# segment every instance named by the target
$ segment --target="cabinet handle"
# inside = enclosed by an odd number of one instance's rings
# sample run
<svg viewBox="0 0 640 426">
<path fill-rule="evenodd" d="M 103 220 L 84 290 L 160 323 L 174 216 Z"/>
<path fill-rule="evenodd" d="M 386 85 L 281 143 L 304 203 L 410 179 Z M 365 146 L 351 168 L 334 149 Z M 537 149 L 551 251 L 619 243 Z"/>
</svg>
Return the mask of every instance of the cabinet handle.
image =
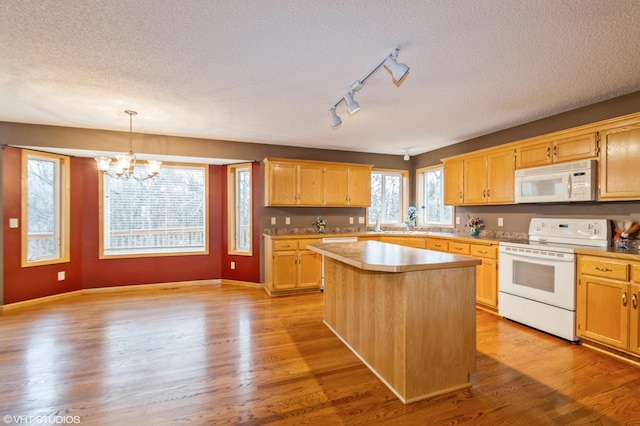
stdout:
<svg viewBox="0 0 640 426">
<path fill-rule="evenodd" d="M 637 309 L 638 305 L 637 296 L 635 293 L 632 296 L 632 305 L 634 309 Z"/>
<path fill-rule="evenodd" d="M 434 244 L 434 246 L 439 248 L 440 247 L 442 246 L 439 244 Z"/>
<path fill-rule="evenodd" d="M 550 150 L 550 147 L 547 147 L 547 158 L 549 159 L 551 157 L 550 152 L 551 154 Z"/>
<path fill-rule="evenodd" d="M 626 306 L 627 304 L 627 293 L 625 292 L 623 292 L 622 296 L 622 300 L 623 306 Z"/>
<path fill-rule="evenodd" d="M 483 198 L 486 198 L 486 189 L 483 189 Z"/>
<path fill-rule="evenodd" d="M 487 254 L 488 252 L 484 250 L 478 250 L 478 253 L 483 254 Z"/>
<path fill-rule="evenodd" d="M 454 249 L 459 251 L 463 249 L 460 247 L 454 247 Z"/>
<path fill-rule="evenodd" d="M 487 198 L 490 198 L 490 189 L 487 189 Z"/>
<path fill-rule="evenodd" d="M 553 156 L 554 158 L 557 157 L 557 147 L 558 146 L 554 145 L 553 150 Z"/>
<path fill-rule="evenodd" d="M 593 268 L 600 271 L 606 272 L 610 272 L 613 270 L 608 268 L 595 266 Z"/>
</svg>

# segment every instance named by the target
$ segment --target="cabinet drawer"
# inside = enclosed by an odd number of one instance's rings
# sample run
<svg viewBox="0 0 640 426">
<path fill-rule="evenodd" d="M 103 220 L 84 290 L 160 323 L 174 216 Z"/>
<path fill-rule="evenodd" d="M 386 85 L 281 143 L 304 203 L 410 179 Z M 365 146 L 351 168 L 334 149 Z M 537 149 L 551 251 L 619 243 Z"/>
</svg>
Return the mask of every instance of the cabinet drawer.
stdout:
<svg viewBox="0 0 640 426">
<path fill-rule="evenodd" d="M 280 240 L 278 241 L 274 241 L 273 246 L 274 251 L 278 251 L 297 250 L 298 246 L 298 241 L 296 240 Z"/>
<path fill-rule="evenodd" d="M 448 241 L 439 239 L 429 239 L 428 237 L 427 242 L 427 249 L 431 250 L 444 251 L 448 251 L 449 243 Z"/>
<path fill-rule="evenodd" d="M 323 241 L 320 239 L 303 239 L 305 240 L 301 240 L 298 242 L 300 251 L 301 250 L 303 250 L 307 249 L 307 245 L 320 243 Z"/>
<path fill-rule="evenodd" d="M 631 267 L 631 279 L 633 282 L 640 283 L 640 264 L 632 264 Z"/>
<path fill-rule="evenodd" d="M 481 257 L 491 259 L 497 259 L 498 246 L 493 245 L 489 246 L 483 245 L 471 245 L 470 250 L 470 254 L 475 257 Z"/>
<path fill-rule="evenodd" d="M 450 242 L 449 245 L 449 252 L 455 254 L 465 255 L 469 255 L 470 251 L 470 244 L 466 243 L 454 242 Z"/>
<path fill-rule="evenodd" d="M 625 281 L 629 281 L 629 264 L 625 262 L 612 260 L 606 260 L 588 257 L 583 257 L 581 261 L 580 273 L 582 274 L 596 276 L 611 279 Z"/>
</svg>

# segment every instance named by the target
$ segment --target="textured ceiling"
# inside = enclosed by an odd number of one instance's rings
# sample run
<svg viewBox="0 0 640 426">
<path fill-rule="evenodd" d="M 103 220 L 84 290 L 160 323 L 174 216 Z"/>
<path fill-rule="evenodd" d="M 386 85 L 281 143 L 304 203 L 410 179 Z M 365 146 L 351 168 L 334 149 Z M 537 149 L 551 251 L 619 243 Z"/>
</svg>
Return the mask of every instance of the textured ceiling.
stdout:
<svg viewBox="0 0 640 426">
<path fill-rule="evenodd" d="M 449 0 L 294 0 L 139 0 L 135 2 L 120 0 L 1 0 L 0 5 L 0 121 L 47 124 L 113 130 L 128 130 L 128 118 L 122 110 L 135 109 L 134 130 L 138 132 L 390 154 L 416 154 L 614 97 L 640 90 L 640 7 L 637 0 L 499 0 L 495 1 Z M 333 130 L 327 111 L 358 80 L 382 60 L 397 45 L 402 47 L 397 60 L 410 66 L 410 73 L 399 87 L 383 67 L 355 94 L 362 110 L 350 117 L 343 102 L 336 109 L 344 124 Z"/>
</svg>

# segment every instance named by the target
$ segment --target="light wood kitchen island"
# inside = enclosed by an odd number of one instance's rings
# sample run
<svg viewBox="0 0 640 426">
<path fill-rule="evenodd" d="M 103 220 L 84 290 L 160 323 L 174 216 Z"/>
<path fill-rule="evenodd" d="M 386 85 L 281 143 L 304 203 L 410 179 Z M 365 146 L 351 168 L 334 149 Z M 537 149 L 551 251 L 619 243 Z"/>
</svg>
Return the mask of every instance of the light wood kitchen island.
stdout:
<svg viewBox="0 0 640 426">
<path fill-rule="evenodd" d="M 475 266 L 482 262 L 473 258 L 373 241 L 346 243 L 317 244 L 309 245 L 309 249 L 324 255 L 324 322 L 405 404 L 471 386 L 469 376 L 476 368 L 475 297 Z"/>
</svg>

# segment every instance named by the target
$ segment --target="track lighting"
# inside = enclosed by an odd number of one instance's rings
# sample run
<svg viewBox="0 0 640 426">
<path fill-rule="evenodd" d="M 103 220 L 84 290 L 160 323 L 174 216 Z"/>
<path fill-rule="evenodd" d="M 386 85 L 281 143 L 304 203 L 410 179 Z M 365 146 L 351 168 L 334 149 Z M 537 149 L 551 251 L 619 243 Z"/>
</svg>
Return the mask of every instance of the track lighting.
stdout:
<svg viewBox="0 0 640 426">
<path fill-rule="evenodd" d="M 346 105 L 349 115 L 357 112 L 360 108 L 359 104 L 354 99 L 354 94 L 363 87 L 367 79 L 380 68 L 384 66 L 391 74 L 396 83 L 401 83 L 408 73 L 409 69 L 407 65 L 398 63 L 396 59 L 400 49 L 401 48 L 397 47 L 385 57 L 385 58 L 366 75 L 352 84 L 349 91 L 332 106 L 329 111 L 331 119 L 332 127 L 336 127 L 342 124 L 342 121 L 336 112 L 337 106 L 344 101 Z M 405 160 L 409 159 L 405 155 Z"/>
<path fill-rule="evenodd" d="M 353 96 L 354 92 L 350 91 L 350 92 L 346 93 L 344 97 L 347 107 L 349 114 L 352 114 L 360 110 L 360 105 L 354 100 Z"/>
</svg>

